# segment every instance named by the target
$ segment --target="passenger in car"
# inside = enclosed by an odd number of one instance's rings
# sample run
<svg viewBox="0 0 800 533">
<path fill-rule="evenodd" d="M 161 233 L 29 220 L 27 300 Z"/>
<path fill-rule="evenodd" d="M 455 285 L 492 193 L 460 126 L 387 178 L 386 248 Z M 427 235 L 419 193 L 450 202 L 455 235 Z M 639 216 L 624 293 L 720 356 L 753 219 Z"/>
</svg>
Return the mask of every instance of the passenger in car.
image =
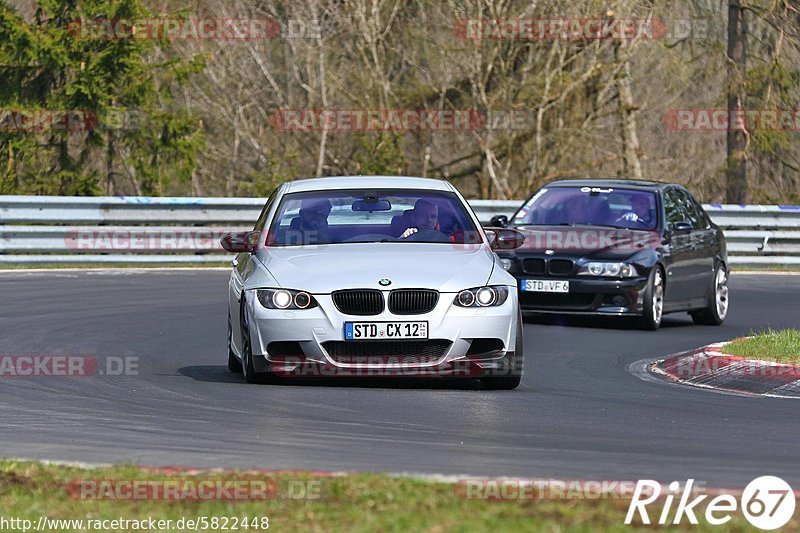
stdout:
<svg viewBox="0 0 800 533">
<path fill-rule="evenodd" d="M 332 206 L 329 200 L 324 198 L 318 199 L 308 199 L 302 200 L 299 212 L 299 216 L 292 219 L 287 237 L 292 241 L 298 244 L 323 244 L 330 243 L 330 236 L 328 226 L 328 217 L 332 209 Z"/>
</svg>

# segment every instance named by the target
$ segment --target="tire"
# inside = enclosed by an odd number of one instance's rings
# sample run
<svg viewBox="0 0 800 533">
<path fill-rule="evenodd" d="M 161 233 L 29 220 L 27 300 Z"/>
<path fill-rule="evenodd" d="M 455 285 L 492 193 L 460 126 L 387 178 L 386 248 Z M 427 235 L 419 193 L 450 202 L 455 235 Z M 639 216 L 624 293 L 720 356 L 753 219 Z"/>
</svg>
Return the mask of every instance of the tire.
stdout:
<svg viewBox="0 0 800 533">
<path fill-rule="evenodd" d="M 724 265 L 721 263 L 717 265 L 714 273 L 713 284 L 708 296 L 707 304 L 705 308 L 691 312 L 692 319 L 696 324 L 707 325 L 721 325 L 724 321 L 728 313 L 729 307 L 728 273 Z"/>
<path fill-rule="evenodd" d="M 247 322 L 245 309 L 246 305 L 245 297 L 243 293 L 241 301 L 240 323 L 242 332 L 242 357 L 241 368 L 243 379 L 250 384 L 258 384 L 266 382 L 266 376 L 262 373 L 257 373 L 254 367 L 251 340 L 249 329 Z"/>
<path fill-rule="evenodd" d="M 523 373 L 524 359 L 523 332 L 523 324 L 521 312 L 518 316 L 518 324 L 517 329 L 514 355 L 511 361 L 511 366 L 510 375 L 504 376 L 494 376 L 481 378 L 481 384 L 483 389 L 488 390 L 512 390 L 516 388 L 520 385 Z"/>
<path fill-rule="evenodd" d="M 654 331 L 660 328 L 663 315 L 663 307 L 665 290 L 664 285 L 664 274 L 660 267 L 656 264 L 651 271 L 644 294 L 643 303 L 643 311 L 642 315 L 638 320 L 639 327 L 644 330 Z"/>
<path fill-rule="evenodd" d="M 228 359 L 227 366 L 230 372 L 234 373 L 238 373 L 242 372 L 242 367 L 241 363 L 235 354 L 232 348 L 232 329 L 230 317 L 230 311 L 228 314 L 228 328 L 227 339 Z"/>
</svg>

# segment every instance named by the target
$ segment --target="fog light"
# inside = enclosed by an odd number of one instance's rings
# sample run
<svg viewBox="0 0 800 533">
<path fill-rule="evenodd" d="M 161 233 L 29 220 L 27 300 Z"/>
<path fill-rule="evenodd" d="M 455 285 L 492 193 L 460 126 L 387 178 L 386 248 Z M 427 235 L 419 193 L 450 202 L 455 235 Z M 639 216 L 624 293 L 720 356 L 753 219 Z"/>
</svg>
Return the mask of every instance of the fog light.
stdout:
<svg viewBox="0 0 800 533">
<path fill-rule="evenodd" d="M 617 295 L 613 297 L 613 302 L 616 306 L 620 306 L 620 307 L 624 306 L 627 302 L 627 299 L 623 296 L 621 295 Z"/>
<path fill-rule="evenodd" d="M 513 261 L 510 259 L 505 258 L 501 258 L 500 261 L 502 266 L 506 271 L 510 271 L 511 270 L 513 265 Z"/>
</svg>

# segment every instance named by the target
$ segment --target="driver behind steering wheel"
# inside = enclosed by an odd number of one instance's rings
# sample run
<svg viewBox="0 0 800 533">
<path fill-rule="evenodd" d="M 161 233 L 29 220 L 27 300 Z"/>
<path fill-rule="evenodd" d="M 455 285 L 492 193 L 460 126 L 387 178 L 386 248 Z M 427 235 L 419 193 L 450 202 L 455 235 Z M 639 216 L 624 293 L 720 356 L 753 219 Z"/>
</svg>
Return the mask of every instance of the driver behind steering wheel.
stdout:
<svg viewBox="0 0 800 533">
<path fill-rule="evenodd" d="M 637 194 L 631 196 L 630 200 L 631 204 L 631 209 L 620 216 L 617 220 L 617 222 L 625 221 L 637 223 L 647 227 L 651 226 L 652 220 L 653 210 L 652 210 L 647 195 Z"/>
<path fill-rule="evenodd" d="M 432 230 L 437 231 L 438 221 L 438 205 L 424 199 L 418 199 L 411 213 L 414 226 L 408 228 L 401 234 L 400 238 L 404 239 L 422 230 Z"/>
</svg>

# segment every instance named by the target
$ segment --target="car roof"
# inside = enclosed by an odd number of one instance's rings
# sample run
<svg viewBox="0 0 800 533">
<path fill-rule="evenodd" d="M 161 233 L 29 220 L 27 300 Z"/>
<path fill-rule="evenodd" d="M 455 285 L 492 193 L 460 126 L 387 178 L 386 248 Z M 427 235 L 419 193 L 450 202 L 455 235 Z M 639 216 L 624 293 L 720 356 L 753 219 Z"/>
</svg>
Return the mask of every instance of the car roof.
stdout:
<svg viewBox="0 0 800 533">
<path fill-rule="evenodd" d="M 549 182 L 544 185 L 548 187 L 569 186 L 615 187 L 624 188 L 646 190 L 650 191 L 663 189 L 672 186 L 681 186 L 676 184 L 665 182 L 642 180 L 612 179 L 571 179 L 569 180 L 560 180 Z"/>
<path fill-rule="evenodd" d="M 452 185 L 443 180 L 428 178 L 397 176 L 338 176 L 334 177 L 311 178 L 296 180 L 288 183 L 287 193 L 292 192 L 301 192 L 325 190 L 356 189 L 372 188 L 379 189 L 422 189 L 442 191 L 454 191 Z"/>
</svg>

